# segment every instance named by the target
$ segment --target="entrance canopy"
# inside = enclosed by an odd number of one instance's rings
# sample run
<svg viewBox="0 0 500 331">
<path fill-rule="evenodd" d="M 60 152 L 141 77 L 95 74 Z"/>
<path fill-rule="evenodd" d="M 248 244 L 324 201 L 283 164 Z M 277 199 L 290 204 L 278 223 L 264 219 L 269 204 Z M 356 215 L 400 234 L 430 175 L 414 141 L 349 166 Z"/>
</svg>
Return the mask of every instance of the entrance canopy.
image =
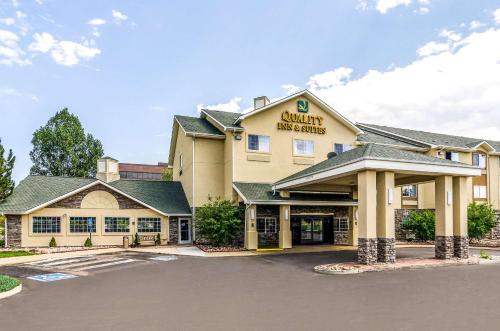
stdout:
<svg viewBox="0 0 500 331">
<path fill-rule="evenodd" d="M 375 144 L 367 144 L 367 145 L 345 152 L 301 171 L 279 181 L 273 185 L 273 190 L 283 190 L 306 189 L 318 184 L 325 185 L 342 185 L 353 186 L 357 185 L 358 173 L 362 171 L 369 170 L 393 172 L 395 176 L 395 186 L 434 181 L 436 177 L 445 175 L 470 177 L 475 176 L 481 176 L 481 168 L 449 160 Z"/>
</svg>

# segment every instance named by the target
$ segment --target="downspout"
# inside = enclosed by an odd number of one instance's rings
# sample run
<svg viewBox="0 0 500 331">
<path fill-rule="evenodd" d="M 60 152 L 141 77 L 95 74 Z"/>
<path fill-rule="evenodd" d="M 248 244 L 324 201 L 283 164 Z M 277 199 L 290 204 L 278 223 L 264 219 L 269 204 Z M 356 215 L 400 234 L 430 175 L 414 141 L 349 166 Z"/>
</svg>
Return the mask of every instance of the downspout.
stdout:
<svg viewBox="0 0 500 331">
<path fill-rule="evenodd" d="M 195 134 L 193 134 L 192 145 L 192 187 L 192 199 L 193 203 L 192 214 L 192 233 L 193 239 L 192 237 L 192 242 L 195 242 L 196 238 L 195 221 L 195 216 L 196 212 L 195 205 Z"/>
</svg>

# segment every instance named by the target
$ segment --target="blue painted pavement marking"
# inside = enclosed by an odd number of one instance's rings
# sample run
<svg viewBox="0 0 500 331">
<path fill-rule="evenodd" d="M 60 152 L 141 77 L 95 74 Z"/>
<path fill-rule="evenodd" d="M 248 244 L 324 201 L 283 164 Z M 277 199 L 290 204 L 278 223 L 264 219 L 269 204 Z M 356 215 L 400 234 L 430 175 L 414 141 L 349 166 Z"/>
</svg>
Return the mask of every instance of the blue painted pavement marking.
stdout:
<svg viewBox="0 0 500 331">
<path fill-rule="evenodd" d="M 42 282 L 49 282 L 61 280 L 74 278 L 79 277 L 74 275 L 61 273 L 51 273 L 53 274 L 48 274 L 32 276 L 27 278 L 29 279 Z"/>
<path fill-rule="evenodd" d="M 162 256 L 161 256 L 150 258 L 150 260 L 163 261 L 173 261 L 178 259 L 177 256 L 171 255 L 164 255 Z"/>
</svg>

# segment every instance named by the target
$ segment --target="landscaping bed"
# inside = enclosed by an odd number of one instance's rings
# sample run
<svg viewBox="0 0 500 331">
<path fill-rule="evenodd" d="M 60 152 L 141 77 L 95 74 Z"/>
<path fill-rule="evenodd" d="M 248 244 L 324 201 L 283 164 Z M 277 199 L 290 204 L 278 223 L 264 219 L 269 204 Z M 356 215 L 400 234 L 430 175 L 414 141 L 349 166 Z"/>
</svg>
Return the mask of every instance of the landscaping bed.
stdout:
<svg viewBox="0 0 500 331">
<path fill-rule="evenodd" d="M 0 293 L 9 291 L 16 287 L 20 285 L 20 281 L 14 278 L 2 275 L 0 275 Z"/>
<path fill-rule="evenodd" d="M 37 253 L 26 251 L 0 251 L 0 258 L 6 258 L 22 256 L 27 256 L 34 255 Z"/>
<path fill-rule="evenodd" d="M 239 246 L 214 246 L 206 244 L 196 244 L 197 247 L 203 251 L 208 253 L 217 252 L 238 252 L 245 251 L 247 250 L 243 247 Z"/>
<path fill-rule="evenodd" d="M 0 257 L 12 257 L 10 256 L 2 256 L 2 254 L 8 255 L 8 253 L 16 253 L 20 255 L 11 255 L 13 256 L 22 256 L 38 254 L 46 254 L 59 253 L 79 251 L 84 251 L 109 248 L 122 247 L 120 246 L 113 246 L 109 245 L 107 246 L 96 246 L 90 247 L 76 246 L 54 247 L 43 247 L 21 248 L 0 248 Z"/>
</svg>

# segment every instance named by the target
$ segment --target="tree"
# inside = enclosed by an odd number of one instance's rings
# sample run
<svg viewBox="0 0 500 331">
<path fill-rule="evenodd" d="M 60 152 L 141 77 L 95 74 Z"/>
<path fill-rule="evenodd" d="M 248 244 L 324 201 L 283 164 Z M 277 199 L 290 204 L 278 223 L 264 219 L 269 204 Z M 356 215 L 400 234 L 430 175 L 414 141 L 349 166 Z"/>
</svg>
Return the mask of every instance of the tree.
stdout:
<svg viewBox="0 0 500 331">
<path fill-rule="evenodd" d="M 222 246 L 233 245 L 238 238 L 240 237 L 242 229 L 242 223 L 240 209 L 238 205 L 229 200 L 224 199 L 210 200 L 206 204 L 196 210 L 196 221 L 198 233 L 207 240 L 214 246 Z"/>
<path fill-rule="evenodd" d="M 66 107 L 48 120 L 45 126 L 41 127 L 34 132 L 32 141 L 33 149 L 30 153 L 30 157 L 33 163 L 31 174 L 59 176 L 86 177 L 94 177 L 97 170 L 97 160 L 103 156 L 103 150 L 101 142 L 93 137 L 91 134 L 86 134 L 77 116 L 70 113 Z"/>
<path fill-rule="evenodd" d="M 15 161 L 15 157 L 10 149 L 6 159 L 5 156 L 5 151 L 0 139 L 0 202 L 2 201 L 11 194 L 12 194 L 15 184 L 11 177 Z"/>
<path fill-rule="evenodd" d="M 479 239 L 485 236 L 495 225 L 495 214 L 493 209 L 491 205 L 487 204 L 479 204 L 475 202 L 471 202 L 468 207 L 468 234 L 471 239 Z"/>
<path fill-rule="evenodd" d="M 165 168 L 162 174 L 162 180 L 167 181 L 172 181 L 173 179 L 173 169 L 166 167 L 168 168 Z"/>
<path fill-rule="evenodd" d="M 402 228 L 410 231 L 415 234 L 416 239 L 425 241 L 428 240 L 435 240 L 435 213 L 429 210 L 422 210 L 420 211 L 411 211 L 406 219 L 402 223 Z"/>
</svg>

